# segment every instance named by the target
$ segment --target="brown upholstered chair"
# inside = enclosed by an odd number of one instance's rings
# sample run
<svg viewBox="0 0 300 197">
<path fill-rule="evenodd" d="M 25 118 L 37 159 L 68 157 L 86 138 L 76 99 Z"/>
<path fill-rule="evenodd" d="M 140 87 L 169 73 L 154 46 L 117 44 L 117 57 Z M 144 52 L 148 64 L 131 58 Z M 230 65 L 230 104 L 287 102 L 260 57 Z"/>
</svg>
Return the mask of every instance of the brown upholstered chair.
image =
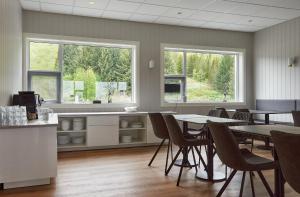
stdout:
<svg viewBox="0 0 300 197">
<path fill-rule="evenodd" d="M 245 112 L 242 111 L 238 111 L 233 114 L 232 119 L 240 120 L 244 120 L 248 122 L 246 123 L 242 123 L 247 125 L 250 124 L 251 118 L 251 114 L 248 112 L 247 111 L 246 113 L 247 108 L 245 111 Z M 251 153 L 253 149 L 253 143 L 254 139 L 252 138 L 251 137 L 251 141 L 246 140 L 250 137 L 248 135 L 236 132 L 234 134 L 237 139 L 239 144 L 250 144 L 251 146 Z M 240 126 L 240 123 L 239 124 Z"/>
<path fill-rule="evenodd" d="M 292 114 L 294 122 L 294 126 L 300 127 L 300 111 L 292 111 Z"/>
<path fill-rule="evenodd" d="M 157 154 L 160 150 L 166 140 L 168 140 L 168 147 L 166 159 L 165 168 L 165 174 L 167 169 L 169 156 L 170 148 L 171 150 L 171 155 L 172 153 L 172 144 L 169 137 L 168 129 L 165 122 L 163 117 L 161 113 L 149 113 L 149 117 L 151 121 L 155 136 L 163 140 L 161 142 L 160 144 L 152 157 L 148 165 L 150 167 L 155 158 Z"/>
<path fill-rule="evenodd" d="M 273 196 L 273 193 L 270 187 L 266 181 L 261 171 L 266 170 L 274 169 L 276 166 L 274 162 L 270 160 L 256 155 L 252 153 L 247 149 L 239 149 L 239 148 L 234 136 L 227 126 L 223 124 L 209 122 L 208 125 L 216 147 L 217 153 L 220 159 L 224 164 L 233 169 L 233 170 L 229 177 L 226 181 L 217 195 L 217 197 L 222 195 L 222 194 L 238 170 L 239 171 L 243 171 L 243 175 L 241 184 L 240 195 L 241 196 L 243 192 L 244 183 L 246 174 L 246 172 L 249 172 L 251 184 L 252 191 L 253 195 L 255 195 L 252 177 L 251 173 L 255 171 L 257 172 L 262 181 L 270 196 Z"/>
<path fill-rule="evenodd" d="M 166 172 L 166 175 L 168 175 L 179 155 L 181 152 L 183 155 L 183 160 L 181 161 L 187 161 L 188 159 L 188 154 L 191 149 L 193 157 L 194 162 L 194 166 L 197 174 L 197 172 L 198 172 L 194 150 L 197 152 L 203 164 L 205 169 L 206 169 L 206 165 L 201 155 L 201 153 L 197 147 L 200 146 L 209 144 L 207 140 L 199 139 L 196 138 L 190 139 L 185 138 L 181 129 L 177 121 L 173 116 L 174 115 L 165 115 L 164 117 L 168 130 L 170 138 L 173 143 L 179 147 L 179 149 L 174 158 L 172 162 Z M 183 162 L 180 167 L 180 170 L 177 182 L 177 186 L 179 186 L 180 181 L 183 168 Z"/>
<path fill-rule="evenodd" d="M 277 153 L 281 170 L 283 175 L 285 179 L 289 184 L 296 192 L 300 193 L 300 157 L 299 159 L 300 151 L 300 134 L 290 134 L 282 132 L 276 131 L 271 131 L 271 134 L 273 142 L 275 146 L 275 149 Z"/>
<path fill-rule="evenodd" d="M 229 118 L 229 116 L 225 108 L 219 107 L 216 108 L 217 112 L 217 117 L 224 118 Z"/>
<path fill-rule="evenodd" d="M 209 111 L 208 116 L 218 117 L 216 116 L 218 116 L 217 111 L 218 110 L 214 109 Z"/>
</svg>

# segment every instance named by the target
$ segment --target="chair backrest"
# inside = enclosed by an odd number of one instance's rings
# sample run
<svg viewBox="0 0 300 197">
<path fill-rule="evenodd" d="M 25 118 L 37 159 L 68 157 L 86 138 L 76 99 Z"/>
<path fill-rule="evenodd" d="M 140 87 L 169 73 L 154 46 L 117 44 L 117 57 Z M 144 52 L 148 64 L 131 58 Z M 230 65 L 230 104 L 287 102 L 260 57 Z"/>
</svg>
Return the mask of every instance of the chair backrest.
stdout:
<svg viewBox="0 0 300 197">
<path fill-rule="evenodd" d="M 294 134 L 290 134 L 278 131 L 271 131 L 272 140 L 275 146 L 275 149 L 277 153 L 281 170 L 282 170 L 283 175 L 286 180 L 294 190 L 300 193 L 300 139 L 300 135 Z"/>
<path fill-rule="evenodd" d="M 149 117 L 151 121 L 155 136 L 161 139 L 168 139 L 169 137 L 168 129 L 166 125 L 165 121 L 161 113 L 149 113 Z"/>
<path fill-rule="evenodd" d="M 217 117 L 218 115 L 217 114 L 217 110 L 213 109 L 214 110 L 210 110 L 208 114 L 208 116 Z"/>
<path fill-rule="evenodd" d="M 217 117 L 224 118 L 229 118 L 229 116 L 225 108 L 219 107 L 215 109 L 217 110 Z"/>
<path fill-rule="evenodd" d="M 248 122 L 250 122 L 251 114 L 248 112 L 235 112 L 232 117 L 232 119 L 240 120 L 244 120 Z"/>
<path fill-rule="evenodd" d="M 300 111 L 292 111 L 292 114 L 294 122 L 294 126 L 300 127 Z"/>
<path fill-rule="evenodd" d="M 162 117 L 164 117 L 168 130 L 170 138 L 175 145 L 179 146 L 183 146 L 185 142 L 185 139 L 182 131 L 177 121 L 174 117 L 173 115 L 165 115 Z"/>
<path fill-rule="evenodd" d="M 236 109 L 236 112 L 246 112 L 250 113 L 250 110 L 246 108 L 242 108 L 240 109 Z"/>
<path fill-rule="evenodd" d="M 208 126 L 216 147 L 217 153 L 219 157 L 223 163 L 231 168 L 238 170 L 239 170 L 243 169 L 245 165 L 247 165 L 241 153 L 238 145 L 234 136 L 227 126 L 224 124 L 209 122 L 208 121 Z"/>
</svg>

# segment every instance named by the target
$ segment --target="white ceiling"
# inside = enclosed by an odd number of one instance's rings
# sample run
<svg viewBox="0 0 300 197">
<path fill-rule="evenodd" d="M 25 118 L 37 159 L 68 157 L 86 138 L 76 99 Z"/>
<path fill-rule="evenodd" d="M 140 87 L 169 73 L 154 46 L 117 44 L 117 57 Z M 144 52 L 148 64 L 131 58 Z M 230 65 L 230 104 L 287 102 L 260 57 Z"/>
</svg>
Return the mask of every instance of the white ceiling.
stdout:
<svg viewBox="0 0 300 197">
<path fill-rule="evenodd" d="M 153 23 L 188 26 L 217 29 L 252 32 L 295 18 L 300 16 L 300 0 L 20 0 L 24 9 L 65 14 L 116 19 L 134 21 Z"/>
</svg>

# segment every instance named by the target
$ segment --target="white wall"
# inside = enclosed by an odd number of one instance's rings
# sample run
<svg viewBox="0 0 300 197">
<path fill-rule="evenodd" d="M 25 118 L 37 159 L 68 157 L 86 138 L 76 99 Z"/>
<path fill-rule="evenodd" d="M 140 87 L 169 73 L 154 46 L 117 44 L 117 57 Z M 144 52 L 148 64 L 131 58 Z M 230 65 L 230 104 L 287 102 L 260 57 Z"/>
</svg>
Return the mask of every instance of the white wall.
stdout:
<svg viewBox="0 0 300 197">
<path fill-rule="evenodd" d="M 18 0 L 1 0 L 0 3 L 0 105 L 7 105 L 10 101 L 10 96 L 15 93 L 22 89 L 22 11 Z"/>
<path fill-rule="evenodd" d="M 141 23 L 113 20 L 84 17 L 36 12 L 28 11 L 24 11 L 23 18 L 23 31 L 27 33 L 31 33 L 57 35 L 74 36 L 109 39 L 114 39 L 136 41 L 140 42 L 140 102 L 142 110 L 166 110 L 167 108 L 160 109 L 160 43 L 173 43 L 191 45 L 198 45 L 237 48 L 242 48 L 246 49 L 247 71 L 247 101 L 250 106 L 253 100 L 252 81 L 253 39 L 253 33 L 247 33 L 228 31 L 223 31 L 204 29 L 154 24 Z M 208 107 L 199 108 L 191 107 L 178 108 L 178 111 L 199 112 L 207 113 Z M 154 59 L 157 66 L 152 70 L 148 70 L 148 63 L 150 59 Z M 168 109 L 174 110 L 173 107 Z"/>
<path fill-rule="evenodd" d="M 255 90 L 256 99 L 300 99 L 300 18 L 297 18 L 278 25 L 265 29 L 255 33 L 254 47 L 255 59 L 255 70 L 254 74 Z M 288 57 L 298 56 L 298 61 L 297 66 L 292 68 L 288 67 Z M 281 120 L 291 120 L 291 116 L 282 116 Z"/>
</svg>

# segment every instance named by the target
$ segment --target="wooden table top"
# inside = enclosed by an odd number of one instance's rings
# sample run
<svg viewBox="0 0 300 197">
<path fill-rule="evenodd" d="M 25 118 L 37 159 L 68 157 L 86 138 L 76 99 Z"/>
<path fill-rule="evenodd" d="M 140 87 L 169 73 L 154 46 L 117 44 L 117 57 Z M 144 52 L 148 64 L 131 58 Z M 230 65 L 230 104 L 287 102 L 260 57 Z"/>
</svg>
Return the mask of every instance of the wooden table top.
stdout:
<svg viewBox="0 0 300 197">
<path fill-rule="evenodd" d="M 179 121 L 183 121 L 198 124 L 206 124 L 208 120 L 209 121 L 220 123 L 245 123 L 245 121 L 241 120 L 230 119 L 224 118 L 215 117 L 202 115 L 192 114 L 177 114 L 179 115 L 174 115 L 175 119 Z"/>
<path fill-rule="evenodd" d="M 231 129 L 231 130 L 239 132 L 243 132 L 251 134 L 261 135 L 270 137 L 270 131 L 275 130 L 293 134 L 300 134 L 300 127 L 291 126 L 276 124 L 274 125 L 250 125 L 236 126 L 232 126 L 228 128 Z"/>
</svg>

